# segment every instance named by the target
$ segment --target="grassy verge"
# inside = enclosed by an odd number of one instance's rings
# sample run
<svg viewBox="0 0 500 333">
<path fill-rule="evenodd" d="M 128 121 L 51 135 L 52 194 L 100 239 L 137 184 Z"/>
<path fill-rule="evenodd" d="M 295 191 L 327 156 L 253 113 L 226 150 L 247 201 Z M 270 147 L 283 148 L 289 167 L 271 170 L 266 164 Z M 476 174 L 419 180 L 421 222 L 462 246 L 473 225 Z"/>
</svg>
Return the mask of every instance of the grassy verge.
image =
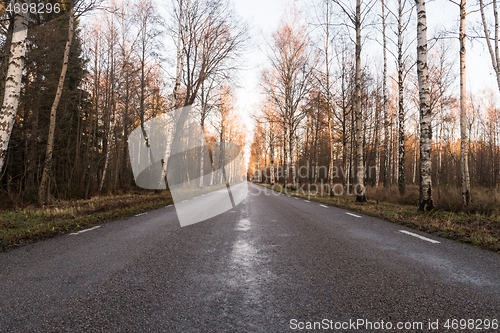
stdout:
<svg viewBox="0 0 500 333">
<path fill-rule="evenodd" d="M 452 212 L 443 210 L 439 210 L 426 213 L 418 212 L 416 205 L 409 205 L 399 204 L 369 200 L 365 203 L 357 203 L 354 196 L 332 196 L 301 192 L 288 190 L 287 194 L 296 196 L 328 205 L 330 205 L 360 213 L 370 216 L 379 218 L 411 228 L 463 243 L 472 245 L 476 247 L 500 253 L 500 217 L 497 215 L 488 216 L 477 213 Z M 277 190 L 269 185 L 259 184 L 260 185 Z"/>
<path fill-rule="evenodd" d="M 16 210 L 0 211 L 0 252 L 16 246 L 22 246 L 28 243 L 58 235 L 76 231 L 142 212 L 162 207 L 172 203 L 172 199 L 169 191 L 163 191 L 157 194 L 152 193 L 144 194 L 129 194 L 125 195 L 96 197 L 88 200 L 69 201 L 61 202 L 47 208 L 31 207 Z"/>
</svg>

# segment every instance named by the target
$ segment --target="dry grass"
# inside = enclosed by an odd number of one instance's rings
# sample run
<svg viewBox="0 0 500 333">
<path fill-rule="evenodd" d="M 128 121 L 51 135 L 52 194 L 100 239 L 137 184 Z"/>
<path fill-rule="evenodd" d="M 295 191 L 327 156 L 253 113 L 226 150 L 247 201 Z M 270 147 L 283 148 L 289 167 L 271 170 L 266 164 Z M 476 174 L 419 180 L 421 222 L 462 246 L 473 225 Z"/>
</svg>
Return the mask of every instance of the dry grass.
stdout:
<svg viewBox="0 0 500 333">
<path fill-rule="evenodd" d="M 13 210 L 0 210 L 0 251 L 57 235 L 76 231 L 127 216 L 165 206 L 172 203 L 172 199 L 168 191 L 164 191 L 157 194 L 152 193 L 134 194 L 95 197 L 89 200 L 67 201 L 62 201 L 48 207 L 40 208 L 34 206 Z"/>
<path fill-rule="evenodd" d="M 472 188 L 471 193 L 472 203 L 466 208 L 463 207 L 461 189 L 453 186 L 445 186 L 433 190 L 433 199 L 436 206 L 436 210 L 441 211 L 447 211 L 456 213 L 463 212 L 469 214 L 478 214 L 493 218 L 500 216 L 500 191 L 495 189 L 481 188 Z M 417 185 L 408 185 L 405 194 L 401 196 L 396 185 L 387 189 L 380 187 L 367 187 L 367 197 L 380 202 L 387 202 L 395 204 L 412 205 L 418 205 L 419 195 L 419 189 Z"/>
<path fill-rule="evenodd" d="M 461 203 L 460 191 L 442 191 L 440 198 L 435 198 L 437 209 L 428 213 L 418 212 L 418 187 L 409 185 L 404 196 L 400 196 L 397 187 L 387 189 L 379 188 L 367 188 L 368 203 L 357 203 L 354 196 L 341 196 L 317 195 L 301 192 L 288 192 L 291 194 L 325 204 L 335 206 L 379 218 L 415 229 L 419 230 L 495 252 L 500 253 L 500 217 L 498 213 L 499 192 L 494 193 L 476 190 L 472 192 L 474 202 L 466 211 L 449 211 L 444 208 L 458 208 L 457 201 Z"/>
</svg>

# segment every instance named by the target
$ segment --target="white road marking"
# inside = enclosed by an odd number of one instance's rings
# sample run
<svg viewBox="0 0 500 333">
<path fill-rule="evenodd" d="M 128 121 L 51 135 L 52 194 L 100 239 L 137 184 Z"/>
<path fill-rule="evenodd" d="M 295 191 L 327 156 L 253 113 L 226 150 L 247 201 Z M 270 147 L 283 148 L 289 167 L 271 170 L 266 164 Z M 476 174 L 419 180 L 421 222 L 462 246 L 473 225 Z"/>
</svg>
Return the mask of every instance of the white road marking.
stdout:
<svg viewBox="0 0 500 333">
<path fill-rule="evenodd" d="M 169 205 L 165 206 L 168 207 L 172 206 L 172 204 L 171 204 Z"/>
<path fill-rule="evenodd" d="M 346 212 L 345 214 L 359 218 L 361 218 L 361 216 L 358 216 L 358 215 Z"/>
<path fill-rule="evenodd" d="M 439 244 L 440 242 L 423 236 L 404 230 L 398 230 L 402 233 L 404 233 L 418 238 L 432 243 Z"/>
<path fill-rule="evenodd" d="M 305 200 L 306 202 L 310 202 L 311 201 Z"/>
<path fill-rule="evenodd" d="M 135 215 L 136 217 L 146 214 L 146 212 L 142 213 Z"/>
<path fill-rule="evenodd" d="M 75 233 L 71 233 L 70 235 L 75 235 L 79 234 L 92 230 L 99 228 L 101 227 L 99 226 L 94 226 L 94 227 L 87 229 L 79 231 Z"/>
<path fill-rule="evenodd" d="M 328 208 L 328 206 L 320 204 L 321 207 Z"/>
<path fill-rule="evenodd" d="M 296 196 L 295 199 L 298 199 Z"/>
</svg>

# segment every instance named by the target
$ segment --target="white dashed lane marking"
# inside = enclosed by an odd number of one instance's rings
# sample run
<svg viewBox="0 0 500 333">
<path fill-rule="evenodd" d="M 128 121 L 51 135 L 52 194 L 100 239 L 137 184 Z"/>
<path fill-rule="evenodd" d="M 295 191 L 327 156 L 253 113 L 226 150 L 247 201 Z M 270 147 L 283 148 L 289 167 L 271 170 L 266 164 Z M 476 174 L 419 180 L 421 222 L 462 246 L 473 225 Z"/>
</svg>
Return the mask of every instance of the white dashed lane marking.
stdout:
<svg viewBox="0 0 500 333">
<path fill-rule="evenodd" d="M 407 234 L 418 238 L 435 244 L 439 244 L 440 242 L 423 236 L 404 230 L 399 230 L 399 232 Z"/>
<path fill-rule="evenodd" d="M 361 218 L 361 216 L 358 216 L 358 215 L 346 212 L 345 214 L 359 218 Z"/>
<path fill-rule="evenodd" d="M 101 227 L 99 226 L 94 226 L 94 227 L 87 229 L 79 231 L 75 233 L 71 233 L 70 235 L 75 235 L 83 233 L 89 231 L 99 228 Z"/>
<path fill-rule="evenodd" d="M 321 207 L 328 208 L 328 206 L 320 204 Z"/>
</svg>

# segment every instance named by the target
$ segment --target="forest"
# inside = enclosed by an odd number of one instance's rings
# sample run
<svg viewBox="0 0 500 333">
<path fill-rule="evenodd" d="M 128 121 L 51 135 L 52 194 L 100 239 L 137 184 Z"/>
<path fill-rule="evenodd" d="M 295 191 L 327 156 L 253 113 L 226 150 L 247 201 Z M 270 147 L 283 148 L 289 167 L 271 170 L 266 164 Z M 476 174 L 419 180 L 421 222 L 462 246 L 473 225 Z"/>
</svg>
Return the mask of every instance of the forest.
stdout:
<svg viewBox="0 0 500 333">
<path fill-rule="evenodd" d="M 356 201 L 382 200 L 419 206 L 419 210 L 430 210 L 436 207 L 454 211 L 477 208 L 482 212 L 498 214 L 499 198 L 500 165 L 498 91 L 500 84 L 498 37 L 498 15 L 496 2 L 449 2 L 457 6 L 454 30 L 423 31 L 426 24 L 420 6 L 426 6 L 423 1 L 330 0 L 316 2 L 308 21 L 293 11 L 268 41 L 268 63 L 261 76 L 262 102 L 255 114 L 256 124 L 251 147 L 249 174 L 254 181 L 283 186 L 287 189 L 334 195 L 356 195 Z M 467 89 L 466 50 L 470 40 L 483 46 L 499 86 L 485 86 L 481 92 Z"/>
<path fill-rule="evenodd" d="M 248 38 L 247 26 L 239 21 L 226 1 L 179 0 L 166 4 L 151 0 L 137 1 L 66 0 L 62 1 L 32 1 L 30 3 L 59 5 L 59 12 L 9 11 L 9 2 L 3 2 L 1 36 L 2 55 L 0 59 L 2 110 L 1 116 L 0 194 L 5 205 L 49 204 L 58 200 L 82 199 L 101 194 L 117 194 L 138 190 L 132 172 L 127 139 L 133 129 L 173 109 L 195 104 L 198 113 L 195 121 L 202 127 L 207 142 L 224 142 L 245 146 L 246 129 L 234 105 L 234 73 L 238 65 L 238 58 Z M 17 1 L 18 7 L 22 9 L 23 1 Z"/>
</svg>

